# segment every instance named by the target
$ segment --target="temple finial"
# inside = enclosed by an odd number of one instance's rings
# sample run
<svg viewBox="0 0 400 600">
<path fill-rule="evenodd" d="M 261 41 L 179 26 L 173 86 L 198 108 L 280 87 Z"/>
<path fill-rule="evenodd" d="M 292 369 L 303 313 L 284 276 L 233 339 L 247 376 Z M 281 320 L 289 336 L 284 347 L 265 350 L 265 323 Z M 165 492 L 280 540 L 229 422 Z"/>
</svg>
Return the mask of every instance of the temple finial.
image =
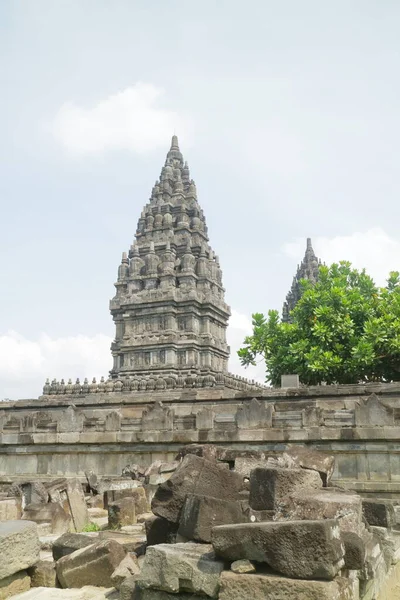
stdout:
<svg viewBox="0 0 400 600">
<path fill-rule="evenodd" d="M 175 135 L 172 136 L 171 146 L 170 150 L 175 150 L 179 151 L 180 150 L 179 148 L 178 137 Z"/>
<path fill-rule="evenodd" d="M 312 250 L 312 245 L 311 238 L 307 238 L 307 248 L 308 250 Z"/>
</svg>

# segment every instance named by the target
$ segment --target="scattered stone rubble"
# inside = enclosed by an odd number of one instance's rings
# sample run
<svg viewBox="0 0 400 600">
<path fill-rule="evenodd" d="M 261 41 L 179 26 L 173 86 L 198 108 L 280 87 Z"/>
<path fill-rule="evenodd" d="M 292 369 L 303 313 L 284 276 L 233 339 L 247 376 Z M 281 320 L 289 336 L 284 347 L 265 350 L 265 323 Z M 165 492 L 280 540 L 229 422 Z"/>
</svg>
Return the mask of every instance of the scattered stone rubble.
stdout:
<svg viewBox="0 0 400 600">
<path fill-rule="evenodd" d="M 331 486 L 334 458 L 304 447 L 292 447 L 278 456 L 270 457 L 261 452 L 239 452 L 215 446 L 194 445 L 183 448 L 173 463 L 155 462 L 148 468 L 130 464 L 120 478 L 99 479 L 89 472 L 84 483 L 62 479 L 51 482 L 21 482 L 0 495 L 0 600 L 62 600 L 245 600 L 394 600 L 400 597 L 400 547 L 399 508 L 394 500 L 368 498 Z"/>
</svg>

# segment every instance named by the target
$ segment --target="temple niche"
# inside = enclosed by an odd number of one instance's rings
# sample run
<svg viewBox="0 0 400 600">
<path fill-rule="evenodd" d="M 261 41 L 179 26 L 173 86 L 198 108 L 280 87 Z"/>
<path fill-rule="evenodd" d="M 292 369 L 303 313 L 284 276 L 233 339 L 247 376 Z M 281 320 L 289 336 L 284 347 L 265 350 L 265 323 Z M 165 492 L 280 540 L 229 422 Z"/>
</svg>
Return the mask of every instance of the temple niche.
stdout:
<svg viewBox="0 0 400 600">
<path fill-rule="evenodd" d="M 226 373 L 228 368 L 229 348 L 225 339 L 230 310 L 224 299 L 221 270 L 218 257 L 210 246 L 204 214 L 198 202 L 196 187 L 179 147 L 177 137 L 173 136 L 172 143 L 160 175 L 152 190 L 150 199 L 141 212 L 133 242 L 128 252 L 123 252 L 116 285 L 116 293 L 109 306 L 115 325 L 115 339 L 112 345 L 113 365 L 110 376 L 114 379 L 136 376 L 185 376 L 185 372 L 196 371 L 198 375 Z"/>
</svg>

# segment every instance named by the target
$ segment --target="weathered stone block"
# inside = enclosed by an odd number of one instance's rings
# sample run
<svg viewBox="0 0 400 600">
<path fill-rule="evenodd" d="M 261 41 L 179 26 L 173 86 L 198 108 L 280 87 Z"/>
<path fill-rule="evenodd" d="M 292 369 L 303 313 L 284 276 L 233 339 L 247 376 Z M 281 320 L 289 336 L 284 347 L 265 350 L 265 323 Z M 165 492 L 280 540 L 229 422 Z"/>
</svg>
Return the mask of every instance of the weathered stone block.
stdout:
<svg viewBox="0 0 400 600">
<path fill-rule="evenodd" d="M 181 511 L 187 495 L 194 494 L 209 496 L 226 500 L 239 500 L 239 492 L 244 489 L 243 478 L 237 473 L 222 468 L 215 462 L 209 461 L 194 455 L 186 455 L 180 466 L 173 474 L 169 480 L 159 486 L 152 501 L 152 510 L 158 516 L 163 517 L 172 522 L 178 523 Z"/>
<path fill-rule="evenodd" d="M 345 550 L 345 568 L 349 570 L 361 570 L 364 566 L 366 555 L 366 550 L 364 540 L 357 534 L 351 531 L 341 531 L 341 538 L 344 544 Z"/>
<path fill-rule="evenodd" d="M 109 527 L 114 528 L 119 528 L 128 525 L 132 525 L 136 523 L 135 504 L 134 498 L 130 497 L 125 497 L 118 501 L 110 503 L 108 506 L 108 517 Z"/>
<path fill-rule="evenodd" d="M 340 539 L 340 531 L 336 520 L 328 520 L 324 521 L 307 521 L 256 523 L 218 526 L 212 529 L 212 544 L 217 556 L 233 561 L 241 559 L 246 559 L 266 563 L 277 572 L 290 577 L 305 579 L 333 579 L 344 565 L 344 546 Z"/>
<path fill-rule="evenodd" d="M 21 519 L 22 513 L 21 503 L 21 499 L 16 497 L 10 497 L 8 498 L 0 499 L 0 521 L 16 520 Z"/>
<path fill-rule="evenodd" d="M 41 587 L 32 589 L 24 593 L 13 598 L 13 600 L 119 600 L 119 593 L 113 588 L 107 589 L 91 586 L 85 586 L 81 589 L 58 589 Z"/>
<path fill-rule="evenodd" d="M 396 516 L 393 504 L 388 500 L 376 498 L 378 499 L 362 499 L 362 509 L 363 515 L 368 524 L 372 526 L 391 528 L 396 524 Z"/>
<path fill-rule="evenodd" d="M 172 545 L 164 544 L 149 547 L 147 551 L 138 582 L 141 588 L 153 588 L 175 594 L 185 592 L 217 598 L 219 586 L 219 578 L 223 568 L 223 562 L 216 560 L 211 546 L 203 544 L 185 543 Z"/>
<path fill-rule="evenodd" d="M 360 496 L 353 492 L 335 488 L 322 488 L 318 490 L 310 489 L 305 489 L 288 495 L 280 500 L 279 505 L 279 509 L 276 514 L 276 519 L 303 520 L 338 519 L 339 526 L 342 531 L 352 531 L 357 534 L 360 534 L 362 529 L 362 500 Z"/>
<path fill-rule="evenodd" d="M 358 600 L 357 585 L 353 580 L 342 578 L 337 578 L 333 581 L 316 581 L 296 579 L 292 579 L 273 574 L 239 574 L 229 571 L 225 571 L 221 574 L 219 600 L 304 600 Z"/>
<path fill-rule="evenodd" d="M 88 511 L 81 483 L 78 479 L 64 479 L 66 478 L 55 481 L 46 487 L 52 503 L 59 503 L 66 513 L 71 516 L 71 527 L 77 532 L 81 531 L 89 521 Z"/>
<path fill-rule="evenodd" d="M 205 600 L 206 597 L 202 595 L 203 596 L 194 595 L 190 593 L 185 593 L 171 594 L 167 592 L 159 590 L 153 589 L 141 589 L 137 587 L 132 589 L 132 583 L 127 584 L 131 587 L 130 595 L 122 595 L 121 592 L 122 588 L 120 588 L 120 600 Z"/>
<path fill-rule="evenodd" d="M 178 529 L 178 524 L 168 521 L 162 517 L 158 517 L 154 515 L 145 521 L 145 526 L 147 541 L 147 545 L 150 546 L 166 543 L 175 543 L 176 534 Z"/>
<path fill-rule="evenodd" d="M 38 524 L 50 523 L 51 531 L 60 534 L 68 531 L 70 527 L 71 518 L 58 503 L 50 503 L 46 504 L 29 504 L 25 509 L 22 518 L 24 520 L 32 521 Z"/>
<path fill-rule="evenodd" d="M 186 539 L 209 543 L 211 540 L 211 531 L 213 526 L 227 524 L 238 523 L 242 523 L 247 521 L 239 501 L 227 501 L 215 498 L 205 496 L 201 496 L 192 494 L 187 497 L 181 513 L 179 528 L 178 533 Z"/>
<path fill-rule="evenodd" d="M 115 588 L 119 590 L 123 582 L 128 578 L 133 576 L 137 577 L 140 573 L 140 567 L 139 567 L 136 555 L 132 554 L 127 554 L 121 562 L 117 567 L 111 576 L 111 580 Z"/>
<path fill-rule="evenodd" d="M 126 553 L 122 546 L 113 540 L 104 540 L 82 549 L 76 551 L 59 559 L 56 566 L 57 576 L 60 583 L 63 588 L 78 588 L 88 585 L 103 587 L 113 587 L 111 577 L 116 568 L 125 557 Z"/>
<path fill-rule="evenodd" d="M 322 485 L 321 479 L 318 472 L 309 470 L 301 469 L 263 468 L 258 467 L 251 472 L 250 479 L 250 496 L 249 503 L 251 507 L 256 510 L 273 510 L 279 508 L 280 502 L 293 492 L 303 489 L 319 489 Z"/>
<path fill-rule="evenodd" d="M 52 548 L 52 552 L 54 560 L 57 561 L 64 556 L 66 556 L 80 549 L 84 548 L 93 544 L 96 540 L 87 536 L 82 534 L 70 533 L 66 533 L 53 542 Z"/>
<path fill-rule="evenodd" d="M 328 486 L 331 480 L 335 466 L 335 460 L 334 456 L 309 448 L 302 446 L 292 446 L 285 450 L 282 455 L 282 460 L 287 462 L 289 467 L 294 468 L 300 467 L 306 469 L 316 471 L 320 474 L 324 487 Z"/>
<path fill-rule="evenodd" d="M 145 539 L 145 535 L 139 534 L 135 534 L 129 533 L 125 531 L 109 531 L 100 531 L 98 535 L 98 539 L 102 540 L 107 539 L 112 539 L 122 545 L 126 551 L 130 553 L 134 553 L 138 556 L 144 553 L 146 545 Z"/>
<path fill-rule="evenodd" d="M 30 589 L 31 581 L 29 576 L 26 571 L 19 571 L 0 580 L 0 600 L 5 600 L 14 596 L 25 592 Z"/>
<path fill-rule="evenodd" d="M 37 527 L 34 522 L 22 521 L 9 521 L 0 523 L 0 559 L 0 580 L 1 580 L 20 571 L 24 570 L 33 565 L 39 560 L 40 544 L 37 532 Z"/>
<path fill-rule="evenodd" d="M 28 573 L 31 579 L 31 587 L 41 587 L 54 588 L 58 587 L 57 583 L 57 579 L 55 563 L 56 562 L 44 560 L 41 560 L 28 570 Z"/>
<path fill-rule="evenodd" d="M 127 497 L 129 498 L 133 498 L 135 503 L 135 510 L 136 514 L 140 514 L 148 512 L 149 508 L 149 505 L 144 487 L 135 487 L 131 488 L 127 488 L 119 490 L 108 490 L 104 492 L 104 508 L 107 510 L 109 503 L 117 501 Z"/>
</svg>

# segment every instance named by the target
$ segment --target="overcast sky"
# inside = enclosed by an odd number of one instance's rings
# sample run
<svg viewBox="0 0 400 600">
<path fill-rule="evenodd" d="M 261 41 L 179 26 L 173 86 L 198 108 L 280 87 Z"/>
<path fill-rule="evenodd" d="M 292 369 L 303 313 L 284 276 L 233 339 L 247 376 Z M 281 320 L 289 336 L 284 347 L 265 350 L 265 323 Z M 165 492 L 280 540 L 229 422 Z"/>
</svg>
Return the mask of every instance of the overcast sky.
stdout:
<svg viewBox="0 0 400 600">
<path fill-rule="evenodd" d="M 315 251 L 326 262 L 348 258 L 383 283 L 389 271 L 400 268 L 400 183 L 399 179 L 400 95 L 400 3 L 394 0 L 338 0 L 329 3 L 318 0 L 203 0 L 199 2 L 184 0 L 1 0 L 0 5 L 0 199 L 1 205 L 0 398 L 36 397 L 45 378 L 106 376 L 111 367 L 110 342 L 114 331 L 108 308 L 122 251 L 129 249 L 140 212 L 160 171 L 173 133 L 177 133 L 207 218 L 211 244 L 220 257 L 227 299 L 233 310 L 229 338 L 232 348 L 231 369 L 244 375 L 261 375 L 261 368 L 248 374 L 233 356 L 250 326 L 251 313 L 281 307 L 308 237 L 312 237 Z"/>
</svg>

